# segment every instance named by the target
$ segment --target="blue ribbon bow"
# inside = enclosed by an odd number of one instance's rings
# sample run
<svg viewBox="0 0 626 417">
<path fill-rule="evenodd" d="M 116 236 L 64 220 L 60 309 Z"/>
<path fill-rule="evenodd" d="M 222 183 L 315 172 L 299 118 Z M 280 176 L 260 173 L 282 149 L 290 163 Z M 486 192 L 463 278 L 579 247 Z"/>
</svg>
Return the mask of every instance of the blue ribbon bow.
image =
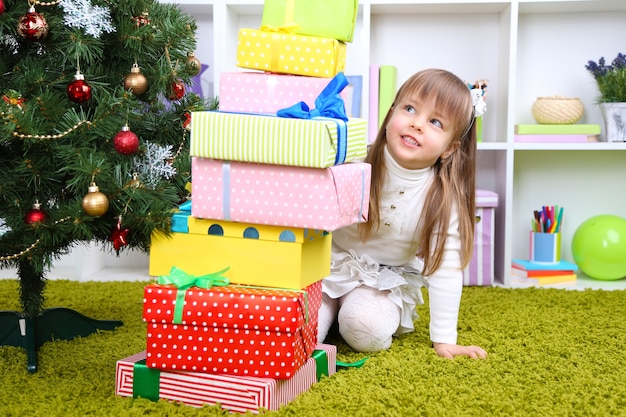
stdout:
<svg viewBox="0 0 626 417">
<path fill-rule="evenodd" d="M 340 71 L 327 85 L 315 100 L 315 104 L 316 108 L 310 110 L 306 103 L 302 101 L 284 109 L 278 110 L 277 115 L 279 117 L 305 119 L 319 119 L 326 118 L 333 119 L 337 125 L 338 137 L 337 149 L 335 165 L 340 164 L 345 162 L 347 151 L 347 128 L 346 124 L 348 117 L 345 108 L 345 104 L 340 95 L 341 91 L 349 84 L 344 74 Z"/>
<path fill-rule="evenodd" d="M 315 104 L 316 108 L 310 110 L 306 103 L 302 101 L 294 105 L 284 109 L 278 110 L 277 116 L 281 117 L 307 119 L 312 119 L 318 117 L 326 117 L 340 119 L 347 122 L 348 118 L 345 108 L 345 104 L 340 95 L 341 91 L 349 84 L 344 74 L 341 72 L 334 77 L 315 100 Z"/>
</svg>

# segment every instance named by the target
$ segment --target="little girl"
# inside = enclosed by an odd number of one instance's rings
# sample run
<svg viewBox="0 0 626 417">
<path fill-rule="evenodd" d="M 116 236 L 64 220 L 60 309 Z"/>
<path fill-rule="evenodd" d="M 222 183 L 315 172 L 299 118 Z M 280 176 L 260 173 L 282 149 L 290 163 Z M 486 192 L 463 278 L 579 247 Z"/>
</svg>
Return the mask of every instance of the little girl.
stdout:
<svg viewBox="0 0 626 417">
<path fill-rule="evenodd" d="M 368 222 L 352 225 L 333 232 L 331 274 L 323 280 L 323 302 L 319 318 L 318 341 L 323 342 L 336 318 L 342 338 L 354 349 L 363 352 L 379 351 L 390 347 L 393 336 L 413 331 L 417 304 L 423 304 L 421 286 L 428 288 L 430 304 L 430 335 L 436 354 L 449 359 L 459 355 L 475 358 L 486 358 L 486 352 L 481 347 L 457 345 L 457 322 L 463 283 L 462 270 L 469 263 L 473 246 L 475 210 L 475 171 L 476 139 L 472 98 L 466 84 L 452 73 L 437 69 L 427 69 L 414 74 L 399 89 L 366 159 L 372 166 L 372 179 Z"/>
</svg>

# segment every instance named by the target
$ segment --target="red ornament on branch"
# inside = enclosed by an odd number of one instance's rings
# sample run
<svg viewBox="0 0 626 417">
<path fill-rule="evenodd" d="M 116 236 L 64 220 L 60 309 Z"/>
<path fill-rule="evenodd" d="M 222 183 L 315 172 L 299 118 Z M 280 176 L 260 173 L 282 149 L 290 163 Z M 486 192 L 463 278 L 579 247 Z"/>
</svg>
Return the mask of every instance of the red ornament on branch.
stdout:
<svg viewBox="0 0 626 417">
<path fill-rule="evenodd" d="M 19 18 L 17 28 L 18 33 L 27 40 L 35 42 L 44 40 L 48 33 L 49 28 L 46 20 L 43 15 L 36 12 L 34 6 L 30 6 L 29 12 Z M 4 5 L 2 5 L 2 9 L 4 9 Z"/>
<path fill-rule="evenodd" d="M 43 222 L 47 220 L 49 216 L 45 211 L 41 209 L 41 205 L 37 200 L 33 205 L 31 210 L 27 211 L 23 221 L 27 224 L 34 224 Z"/>
<path fill-rule="evenodd" d="M 1 15 L 5 12 L 5 8 L 4 1 L 2 0 L 0 0 L 0 15 Z"/>
<path fill-rule="evenodd" d="M 83 103 L 87 101 L 91 98 L 91 88 L 86 82 L 83 75 L 78 70 L 74 77 L 75 79 L 68 85 L 67 90 L 67 94 L 69 99 L 74 102 L 79 104 Z"/>
<path fill-rule="evenodd" d="M 131 155 L 137 152 L 139 148 L 139 139 L 136 134 L 129 129 L 128 125 L 123 125 L 122 130 L 117 133 L 114 138 L 114 146 L 117 152 L 124 155 Z"/>
<path fill-rule="evenodd" d="M 191 119 L 191 115 L 189 112 L 185 112 L 183 115 L 183 120 L 182 127 L 185 129 L 190 129 Z"/>
<path fill-rule="evenodd" d="M 170 101 L 179 100 L 184 96 L 186 92 L 184 83 L 180 80 L 176 80 L 171 83 L 170 88 L 170 92 L 168 98 Z"/>
<path fill-rule="evenodd" d="M 122 246 L 128 245 L 128 241 L 127 236 L 130 231 L 128 228 L 122 228 L 121 225 L 122 221 L 122 217 L 120 216 L 116 225 L 112 229 L 111 234 L 108 240 L 113 243 L 114 249 L 118 252 Z"/>
<path fill-rule="evenodd" d="M 136 27 L 140 27 L 145 26 L 150 24 L 151 22 L 149 18 L 149 14 L 147 12 L 143 12 L 141 15 L 132 17 L 131 20 L 135 23 Z"/>
</svg>

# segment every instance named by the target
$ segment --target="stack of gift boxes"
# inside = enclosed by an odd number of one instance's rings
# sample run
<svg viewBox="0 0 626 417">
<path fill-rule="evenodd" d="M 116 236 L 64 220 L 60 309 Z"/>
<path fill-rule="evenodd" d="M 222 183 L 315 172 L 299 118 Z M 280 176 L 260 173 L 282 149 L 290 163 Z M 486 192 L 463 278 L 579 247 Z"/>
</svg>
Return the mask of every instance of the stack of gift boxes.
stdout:
<svg viewBox="0 0 626 417">
<path fill-rule="evenodd" d="M 340 94 L 346 82 L 342 72 L 345 61 L 345 43 L 352 40 L 358 1 L 341 1 L 332 5 L 345 7 L 345 13 L 336 13 L 327 8 L 320 18 L 320 1 L 265 0 L 262 30 L 242 29 L 239 34 L 238 64 L 241 68 L 262 70 L 220 74 L 220 111 L 191 113 L 192 199 L 179 207 L 172 217 L 171 233 L 153 233 L 150 250 L 150 275 L 158 276 L 158 282 L 145 287 L 143 317 L 147 324 L 146 350 L 117 362 L 117 395 L 181 401 L 194 406 L 219 403 L 223 408 L 236 412 L 275 410 L 309 388 L 321 376 L 335 373 L 335 346 L 316 343 L 318 310 L 321 305 L 321 280 L 330 273 L 331 232 L 341 227 L 367 220 L 371 167 L 362 161 L 366 153 L 366 120 L 345 118 Z M 279 26 L 295 27 L 293 35 L 274 31 Z M 290 63 L 280 63 L 279 55 Z"/>
</svg>

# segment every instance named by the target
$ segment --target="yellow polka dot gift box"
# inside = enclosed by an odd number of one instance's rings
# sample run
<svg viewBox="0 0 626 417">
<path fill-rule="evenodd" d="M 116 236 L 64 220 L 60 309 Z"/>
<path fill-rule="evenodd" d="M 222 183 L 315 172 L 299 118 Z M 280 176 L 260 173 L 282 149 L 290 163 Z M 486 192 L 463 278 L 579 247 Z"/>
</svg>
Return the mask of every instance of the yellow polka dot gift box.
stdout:
<svg viewBox="0 0 626 417">
<path fill-rule="evenodd" d="M 202 275 L 228 268 L 224 274 L 232 283 L 257 286 L 300 289 L 322 279 L 330 273 L 331 234 L 320 230 L 261 225 L 209 219 L 201 219 L 190 216 L 190 212 L 178 212 L 174 217 L 178 227 L 183 232 L 164 233 L 156 231 L 152 234 L 149 255 L 149 275 L 154 276 L 168 275 L 174 265 L 192 275 Z"/>
<path fill-rule="evenodd" d="M 166 371 L 146 367 L 146 352 L 143 351 L 117 361 L 116 370 L 116 395 L 124 397 L 144 398 L 154 401 L 161 399 L 179 402 L 195 407 L 218 404 L 224 409 L 234 412 L 244 413 L 249 412 L 256 413 L 263 409 L 273 411 L 290 402 L 302 393 L 306 391 L 323 376 L 330 377 L 336 373 L 336 345 L 317 344 L 313 354 L 301 368 L 296 371 L 293 377 L 285 380 L 250 376 L 239 376 L 182 371 Z"/>
<path fill-rule="evenodd" d="M 234 113 L 215 111 L 191 112 L 190 156 L 233 161 L 316 168 L 325 168 L 343 163 L 364 161 L 367 151 L 367 120 L 358 118 L 349 118 L 347 122 L 337 119 L 326 118 L 318 119 L 303 119 L 257 114 Z"/>
<path fill-rule="evenodd" d="M 239 30 L 236 60 L 236 66 L 241 68 L 254 69 L 269 72 L 327 78 L 331 78 L 340 72 L 344 70 L 346 58 L 346 44 L 336 39 L 262 30 L 244 28 Z"/>
<path fill-rule="evenodd" d="M 315 349 L 317 335 L 318 311 L 321 305 L 321 280 L 301 290 L 276 289 L 235 285 L 211 286 L 216 280 L 192 276 L 189 280 L 180 277 L 180 270 L 174 270 L 171 275 L 158 278 L 160 283 L 147 285 L 144 289 L 143 318 L 147 323 L 146 354 L 146 365 L 150 368 L 178 371 L 186 371 L 279 379 L 290 379 L 304 365 Z"/>
<path fill-rule="evenodd" d="M 321 169 L 284 166 L 279 165 L 233 162 L 204 158 L 192 157 L 192 188 L 191 213 L 195 218 L 218 219 L 238 222 L 333 231 L 345 226 L 366 221 L 368 217 L 371 165 L 367 163 L 348 163 Z"/>
</svg>

